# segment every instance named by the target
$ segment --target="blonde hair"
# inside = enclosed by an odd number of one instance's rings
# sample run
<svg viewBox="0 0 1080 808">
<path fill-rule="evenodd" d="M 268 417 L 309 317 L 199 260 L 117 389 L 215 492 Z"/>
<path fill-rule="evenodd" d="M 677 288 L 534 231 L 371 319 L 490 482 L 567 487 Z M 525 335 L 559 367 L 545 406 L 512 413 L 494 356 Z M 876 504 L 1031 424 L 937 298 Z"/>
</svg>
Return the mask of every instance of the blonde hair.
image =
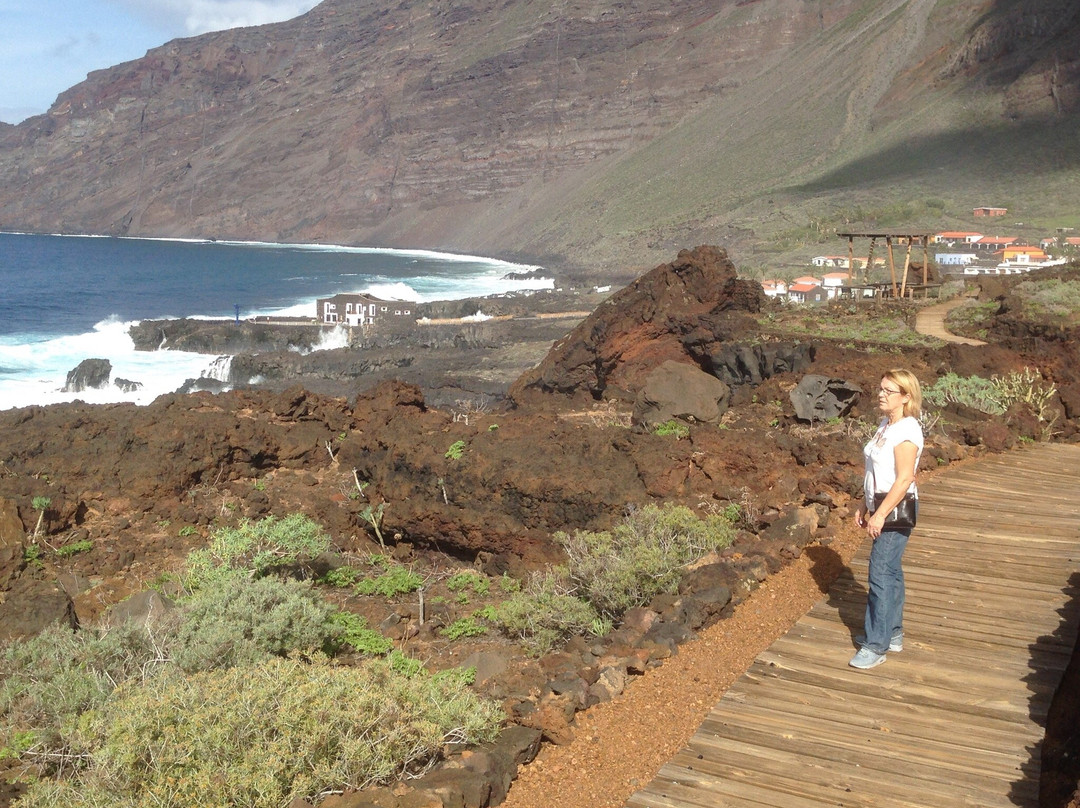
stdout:
<svg viewBox="0 0 1080 808">
<path fill-rule="evenodd" d="M 908 401 L 903 405 L 903 416 L 921 417 L 922 396 L 920 383 L 915 375 L 908 370 L 896 368 L 888 370 L 883 374 L 883 378 L 887 379 L 897 385 L 901 392 L 909 397 Z"/>
</svg>

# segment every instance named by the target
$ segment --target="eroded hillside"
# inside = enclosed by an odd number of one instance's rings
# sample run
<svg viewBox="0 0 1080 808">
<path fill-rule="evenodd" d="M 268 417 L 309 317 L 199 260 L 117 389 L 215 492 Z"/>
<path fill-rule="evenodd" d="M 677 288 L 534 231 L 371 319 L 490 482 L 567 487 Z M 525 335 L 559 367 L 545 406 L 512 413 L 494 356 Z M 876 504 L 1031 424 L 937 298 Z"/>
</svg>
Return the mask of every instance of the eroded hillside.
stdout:
<svg viewBox="0 0 1080 808">
<path fill-rule="evenodd" d="M 98 72 L 61 95 L 48 113 L 0 131 L 0 229 L 336 242 L 425 247 L 538 257 L 589 266 L 649 266 L 689 243 L 726 243 L 738 258 L 760 248 L 762 236 L 822 218 L 832 208 L 871 198 L 876 206 L 937 190 L 962 209 L 972 194 L 1023 195 L 1031 182 L 1010 186 L 1001 166 L 1037 172 L 1040 203 L 1048 212 L 1078 170 L 1076 128 L 1067 125 L 1077 108 L 1077 10 L 1061 0 L 937 3 L 766 0 L 713 3 L 572 3 L 540 7 L 517 0 L 483 0 L 450 6 L 428 0 L 388 7 L 368 0 L 329 0 L 293 21 L 172 41 L 137 60 Z"/>
</svg>

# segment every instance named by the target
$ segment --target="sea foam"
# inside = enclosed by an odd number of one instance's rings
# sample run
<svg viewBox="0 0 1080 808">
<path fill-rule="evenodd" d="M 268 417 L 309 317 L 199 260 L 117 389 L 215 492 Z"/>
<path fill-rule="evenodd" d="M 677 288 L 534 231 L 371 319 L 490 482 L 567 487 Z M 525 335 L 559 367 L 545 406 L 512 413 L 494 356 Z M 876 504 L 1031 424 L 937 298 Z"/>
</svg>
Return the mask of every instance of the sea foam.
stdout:
<svg viewBox="0 0 1080 808">
<path fill-rule="evenodd" d="M 69 236 L 62 238 L 63 261 L 44 251 L 35 264 L 28 256 L 25 264 L 14 258 L 0 269 L 0 281 L 8 286 L 23 279 L 23 296 L 0 304 L 8 332 L 0 321 L 0 409 L 82 400 L 93 404 L 123 401 L 144 404 L 180 388 L 189 379 L 208 378 L 227 383 L 231 357 L 168 350 L 136 351 L 128 330 L 136 320 L 111 316 L 86 329 L 93 320 L 84 316 L 80 327 L 71 316 L 123 303 L 157 307 L 163 320 L 172 316 L 221 320 L 234 301 L 251 297 L 251 289 L 268 290 L 279 305 L 253 305 L 238 313 L 244 319 L 262 316 L 315 318 L 317 299 L 344 292 L 366 293 L 382 299 L 414 303 L 554 288 L 552 279 L 507 277 L 536 267 L 479 257 L 415 250 L 387 250 L 374 248 L 171 239 L 121 239 Z M 106 359 L 113 365 L 109 386 L 75 393 L 63 391 L 68 373 L 88 358 Z M 49 249 L 48 237 L 0 235 L 6 250 L 15 255 L 14 247 Z M 360 254 L 369 257 L 363 271 L 325 263 L 327 253 Z M 176 251 L 164 245 L 151 255 L 144 250 L 113 249 L 110 244 L 175 240 Z M 81 259 L 90 243 L 109 249 L 104 261 L 126 261 L 123 265 L 100 262 L 83 266 Z M 349 334 L 343 329 L 328 331 L 314 351 L 346 346 Z M 238 279 L 248 284 L 236 290 L 226 284 L 196 298 L 208 284 Z M 188 264 L 166 276 L 168 259 L 180 252 Z M 80 309 L 45 307 L 66 298 L 81 301 Z M 114 384 L 119 378 L 139 385 L 129 393 Z M 274 262 L 258 259 L 259 255 L 283 256 Z M 235 267 L 240 257 L 249 260 L 246 268 Z M 275 277 L 264 266 L 284 269 Z M 102 292 L 103 281 L 111 282 L 110 290 Z M 224 251 L 227 244 L 241 249 Z M 88 308 L 92 296 L 97 309 Z M 66 328 L 84 333 L 62 333 Z M 57 267 L 68 271 L 58 276 Z"/>
</svg>

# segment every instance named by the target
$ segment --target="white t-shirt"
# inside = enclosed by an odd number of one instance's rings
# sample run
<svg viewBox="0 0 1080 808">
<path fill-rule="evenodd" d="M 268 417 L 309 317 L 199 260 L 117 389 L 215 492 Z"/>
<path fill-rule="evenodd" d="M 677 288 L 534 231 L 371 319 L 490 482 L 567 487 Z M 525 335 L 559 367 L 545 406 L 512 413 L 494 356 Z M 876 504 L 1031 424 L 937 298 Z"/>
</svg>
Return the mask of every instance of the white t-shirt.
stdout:
<svg viewBox="0 0 1080 808">
<path fill-rule="evenodd" d="M 864 447 L 865 468 L 864 483 L 864 496 L 869 510 L 873 509 L 873 493 L 884 493 L 889 491 L 896 480 L 896 468 L 894 450 L 901 442 L 910 441 L 917 447 L 915 466 L 917 470 L 924 444 L 923 432 L 918 419 L 908 416 L 902 418 L 894 424 L 890 424 L 887 417 L 883 419 L 876 433 Z M 917 486 L 913 479 L 908 492 L 917 495 Z"/>
</svg>

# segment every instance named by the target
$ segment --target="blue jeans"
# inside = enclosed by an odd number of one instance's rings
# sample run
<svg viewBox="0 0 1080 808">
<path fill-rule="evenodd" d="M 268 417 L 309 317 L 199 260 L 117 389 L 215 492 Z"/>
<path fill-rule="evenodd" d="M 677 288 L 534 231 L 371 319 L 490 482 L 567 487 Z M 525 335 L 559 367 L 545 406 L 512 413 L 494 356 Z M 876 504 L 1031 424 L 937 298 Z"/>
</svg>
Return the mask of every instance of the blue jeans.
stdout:
<svg viewBox="0 0 1080 808">
<path fill-rule="evenodd" d="M 868 580 L 869 588 L 864 625 L 865 640 L 862 646 L 880 654 L 886 653 L 892 637 L 903 633 L 902 621 L 905 598 L 905 586 L 902 565 L 902 557 L 910 536 L 911 530 L 885 530 L 874 541 L 870 555 Z"/>
</svg>

